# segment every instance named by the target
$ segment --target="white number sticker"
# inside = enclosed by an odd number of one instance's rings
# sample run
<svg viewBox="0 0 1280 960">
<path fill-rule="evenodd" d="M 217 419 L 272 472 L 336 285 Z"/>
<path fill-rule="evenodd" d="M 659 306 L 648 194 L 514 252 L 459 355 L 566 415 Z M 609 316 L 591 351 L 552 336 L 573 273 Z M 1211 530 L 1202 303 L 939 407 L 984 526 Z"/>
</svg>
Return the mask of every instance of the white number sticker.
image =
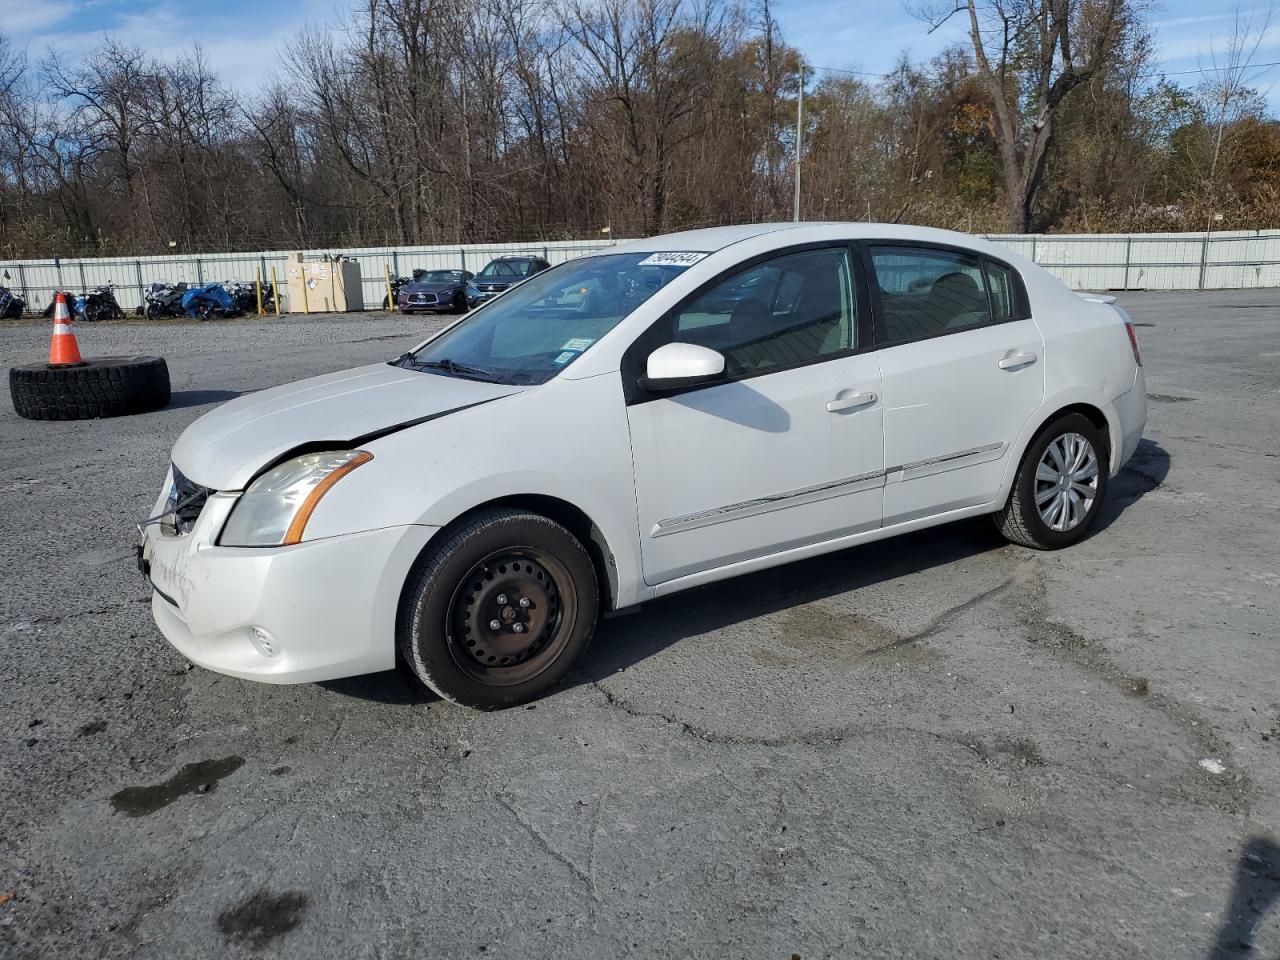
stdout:
<svg viewBox="0 0 1280 960">
<path fill-rule="evenodd" d="M 663 266 L 681 266 L 685 267 L 692 266 L 709 255 L 704 252 L 666 252 L 652 254 L 640 262 L 640 266 L 650 265 Z"/>
</svg>

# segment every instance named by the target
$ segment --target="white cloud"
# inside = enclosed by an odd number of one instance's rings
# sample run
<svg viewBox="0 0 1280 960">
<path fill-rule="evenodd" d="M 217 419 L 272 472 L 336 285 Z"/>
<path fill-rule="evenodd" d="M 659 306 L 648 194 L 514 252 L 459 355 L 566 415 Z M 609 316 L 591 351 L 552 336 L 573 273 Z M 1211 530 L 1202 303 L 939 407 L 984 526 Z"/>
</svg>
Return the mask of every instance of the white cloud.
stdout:
<svg viewBox="0 0 1280 960">
<path fill-rule="evenodd" d="M 187 56 L 198 42 L 212 71 L 228 86 L 240 92 L 253 92 L 268 84 L 279 69 L 285 49 L 307 24 L 332 22 L 341 14 L 343 0 L 283 0 L 248 11 L 239 5 L 223 12 L 213 2 L 196 12 L 180 0 L 165 0 L 141 5 L 110 0 L 91 0 L 80 7 L 71 30 L 45 29 L 30 33 L 25 40 L 33 55 L 41 56 L 47 51 L 79 55 L 96 46 L 108 34 L 124 45 L 138 48 L 158 59 L 170 61 Z M 14 0 L 0 0 L 5 5 Z"/>
<path fill-rule="evenodd" d="M 24 39 L 34 33 L 51 27 L 67 19 L 74 11 L 74 4 L 69 0 L 0 0 L 0 33 L 13 37 Z"/>
</svg>

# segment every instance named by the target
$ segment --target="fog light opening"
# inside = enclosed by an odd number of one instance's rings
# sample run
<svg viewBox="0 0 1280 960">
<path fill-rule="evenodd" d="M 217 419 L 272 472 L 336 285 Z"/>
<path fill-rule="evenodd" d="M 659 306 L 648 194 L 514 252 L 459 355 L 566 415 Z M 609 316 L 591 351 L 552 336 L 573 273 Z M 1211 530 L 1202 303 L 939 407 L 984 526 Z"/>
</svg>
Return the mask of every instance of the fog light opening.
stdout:
<svg viewBox="0 0 1280 960">
<path fill-rule="evenodd" d="M 250 628 L 250 640 L 255 650 L 261 655 L 267 658 L 277 657 L 281 651 L 280 644 L 270 633 L 263 629 L 255 626 Z"/>
</svg>

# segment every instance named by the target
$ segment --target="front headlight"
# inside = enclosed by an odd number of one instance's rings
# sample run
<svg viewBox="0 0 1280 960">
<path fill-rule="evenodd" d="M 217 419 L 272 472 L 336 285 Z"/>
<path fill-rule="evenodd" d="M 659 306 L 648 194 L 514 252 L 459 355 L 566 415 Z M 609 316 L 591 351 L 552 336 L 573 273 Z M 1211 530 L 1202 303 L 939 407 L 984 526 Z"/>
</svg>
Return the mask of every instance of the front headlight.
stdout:
<svg viewBox="0 0 1280 960">
<path fill-rule="evenodd" d="M 374 457 L 368 451 L 352 450 L 308 454 L 286 461 L 260 475 L 238 499 L 224 527 L 219 543 L 224 546 L 261 547 L 288 545 L 300 542 L 308 520 L 324 494 L 345 475 Z"/>
</svg>

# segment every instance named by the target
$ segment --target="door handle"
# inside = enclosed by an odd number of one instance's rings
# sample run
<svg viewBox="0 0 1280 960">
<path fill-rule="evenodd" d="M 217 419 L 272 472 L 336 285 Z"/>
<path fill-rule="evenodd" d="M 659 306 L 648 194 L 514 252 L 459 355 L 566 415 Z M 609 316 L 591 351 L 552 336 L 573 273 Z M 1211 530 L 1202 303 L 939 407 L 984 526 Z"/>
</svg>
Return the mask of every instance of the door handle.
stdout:
<svg viewBox="0 0 1280 960">
<path fill-rule="evenodd" d="M 1003 358 L 998 363 L 999 368 L 1005 370 L 1011 370 L 1034 364 L 1038 359 L 1037 353 L 1032 352 L 1026 352 L 1009 355 Z"/>
<path fill-rule="evenodd" d="M 826 404 L 826 409 L 831 413 L 868 406 L 875 403 L 878 399 L 876 394 L 872 392 L 849 393 L 843 391 Z"/>
</svg>

